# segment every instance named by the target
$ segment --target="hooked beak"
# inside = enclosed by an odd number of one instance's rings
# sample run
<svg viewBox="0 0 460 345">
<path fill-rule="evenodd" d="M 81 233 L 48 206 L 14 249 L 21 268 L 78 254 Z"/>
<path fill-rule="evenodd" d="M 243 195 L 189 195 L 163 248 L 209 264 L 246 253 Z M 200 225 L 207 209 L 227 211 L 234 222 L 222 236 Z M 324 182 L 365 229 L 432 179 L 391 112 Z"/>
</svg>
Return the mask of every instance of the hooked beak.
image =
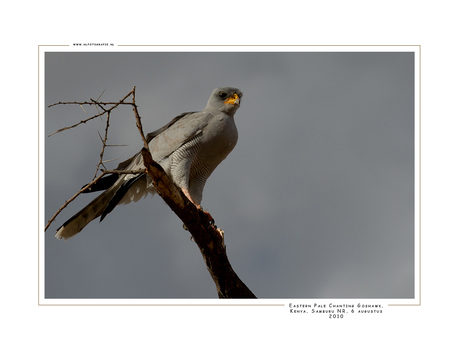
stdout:
<svg viewBox="0 0 460 345">
<path fill-rule="evenodd" d="M 240 99 L 239 97 L 236 93 L 231 96 L 227 98 L 227 100 L 223 103 L 228 104 L 234 104 L 239 105 L 240 103 Z"/>
</svg>

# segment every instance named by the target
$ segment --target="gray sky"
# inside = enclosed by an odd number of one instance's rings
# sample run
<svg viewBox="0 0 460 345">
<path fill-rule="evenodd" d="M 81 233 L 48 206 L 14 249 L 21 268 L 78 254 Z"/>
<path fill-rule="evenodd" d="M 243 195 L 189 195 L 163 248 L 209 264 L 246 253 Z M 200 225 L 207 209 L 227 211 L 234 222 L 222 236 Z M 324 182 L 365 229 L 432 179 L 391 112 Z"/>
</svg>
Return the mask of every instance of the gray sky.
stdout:
<svg viewBox="0 0 460 345">
<path fill-rule="evenodd" d="M 224 230 L 228 256 L 237 274 L 259 298 L 412 298 L 414 291 L 414 59 L 413 53 L 371 52 L 318 53 L 45 53 L 45 101 L 47 105 L 60 101 L 82 101 L 97 97 L 105 90 L 101 101 L 117 101 L 136 86 L 139 110 L 146 133 L 157 129 L 182 112 L 203 109 L 212 90 L 220 86 L 236 86 L 244 92 L 242 104 L 235 117 L 239 132 L 239 141 L 235 149 L 215 171 L 206 184 L 202 204 L 214 217 L 218 226 Z M 78 235 L 66 241 L 55 240 L 54 231 L 96 196 L 87 194 L 80 197 L 63 211 L 45 235 L 45 298 L 217 298 L 216 289 L 196 245 L 182 228 L 182 223 L 158 196 L 118 207 L 101 222 L 93 221 Z M 50 219 L 57 209 L 93 176 L 101 148 L 97 131 L 104 132 L 104 123 L 97 119 L 86 124 L 45 139 L 45 220 Z M 108 143 L 129 145 L 108 148 L 105 157 L 119 159 L 107 165 L 110 169 L 142 148 L 131 109 L 124 108 L 112 114 Z M 45 135 L 95 114 L 94 108 L 86 107 L 86 115 L 79 106 L 60 106 L 46 109 Z"/>
</svg>

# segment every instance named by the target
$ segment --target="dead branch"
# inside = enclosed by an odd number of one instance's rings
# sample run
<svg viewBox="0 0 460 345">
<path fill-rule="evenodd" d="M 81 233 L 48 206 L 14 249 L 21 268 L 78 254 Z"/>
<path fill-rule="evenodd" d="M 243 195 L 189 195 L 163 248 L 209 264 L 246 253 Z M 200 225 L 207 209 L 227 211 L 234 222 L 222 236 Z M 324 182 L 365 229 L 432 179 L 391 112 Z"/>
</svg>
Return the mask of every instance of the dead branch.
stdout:
<svg viewBox="0 0 460 345">
<path fill-rule="evenodd" d="M 135 115 L 136 121 L 136 125 L 139 131 L 144 144 L 144 148 L 150 152 L 149 148 L 148 143 L 145 136 L 143 131 L 141 119 L 137 109 L 137 106 L 135 102 L 135 86 L 134 86 L 132 91 L 131 92 L 132 96 L 132 100 L 133 110 Z"/>
<path fill-rule="evenodd" d="M 168 205 L 171 209 L 183 222 L 186 227 L 193 237 L 200 250 L 210 274 L 216 285 L 219 298 L 257 298 L 237 275 L 234 271 L 228 259 L 224 242 L 223 231 L 219 229 L 209 221 L 210 217 L 206 212 L 198 208 L 192 203 L 188 199 L 170 180 L 160 165 L 153 161 L 149 151 L 143 147 L 141 152 L 147 171 L 151 178 L 158 193 Z"/>
<path fill-rule="evenodd" d="M 107 146 L 106 142 L 107 142 L 109 126 L 110 126 L 110 116 L 111 112 L 106 110 L 103 106 L 98 103 L 100 102 L 95 101 L 91 99 L 91 100 L 95 102 L 97 110 L 98 105 L 103 111 L 107 113 L 106 122 L 105 135 L 103 140 L 99 132 L 98 133 L 100 138 L 102 142 L 102 149 L 100 154 L 100 158 L 98 164 L 97 164 L 95 173 L 92 179 L 96 178 L 100 165 L 103 165 L 105 169 L 105 167 L 103 163 L 103 158 L 106 146 Z"/>
</svg>

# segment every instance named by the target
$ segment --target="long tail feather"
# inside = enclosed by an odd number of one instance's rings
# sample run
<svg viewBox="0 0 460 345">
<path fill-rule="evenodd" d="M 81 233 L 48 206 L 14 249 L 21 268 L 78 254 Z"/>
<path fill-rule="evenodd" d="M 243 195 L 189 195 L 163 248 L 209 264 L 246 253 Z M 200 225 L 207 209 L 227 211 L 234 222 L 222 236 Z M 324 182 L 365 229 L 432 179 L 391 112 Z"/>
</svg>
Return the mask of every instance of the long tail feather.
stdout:
<svg viewBox="0 0 460 345">
<path fill-rule="evenodd" d="M 85 226 L 93 220 L 98 217 L 103 213 L 110 201 L 116 193 L 118 189 L 116 185 L 115 185 L 110 188 L 97 197 L 81 210 L 63 224 L 56 232 L 55 237 L 58 239 L 67 239 L 75 235 L 81 231 Z"/>
</svg>

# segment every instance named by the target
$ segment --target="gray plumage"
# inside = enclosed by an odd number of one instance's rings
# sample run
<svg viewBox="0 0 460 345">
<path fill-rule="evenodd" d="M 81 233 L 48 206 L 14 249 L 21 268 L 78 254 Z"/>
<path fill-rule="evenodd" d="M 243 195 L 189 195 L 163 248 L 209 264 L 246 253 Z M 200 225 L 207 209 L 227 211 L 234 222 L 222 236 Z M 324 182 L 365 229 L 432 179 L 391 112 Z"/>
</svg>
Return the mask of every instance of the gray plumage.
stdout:
<svg viewBox="0 0 460 345">
<path fill-rule="evenodd" d="M 153 159 L 160 164 L 167 174 L 173 181 L 195 205 L 200 206 L 204 186 L 208 178 L 217 166 L 223 161 L 236 145 L 238 137 L 237 129 L 234 120 L 234 115 L 240 105 L 242 94 L 240 90 L 230 87 L 221 87 L 213 91 L 204 110 L 199 112 L 188 112 L 175 117 L 170 123 L 146 136 Z M 133 175 L 110 175 L 101 179 L 87 192 L 106 190 L 61 226 L 57 231 L 55 236 L 59 239 L 67 239 L 78 233 L 90 222 L 100 216 L 101 220 L 118 205 L 137 201 L 148 194 L 156 192 L 150 177 L 145 174 Z M 139 153 L 118 165 L 117 169 L 124 170 L 131 170 L 144 169 L 142 155 Z"/>
</svg>

